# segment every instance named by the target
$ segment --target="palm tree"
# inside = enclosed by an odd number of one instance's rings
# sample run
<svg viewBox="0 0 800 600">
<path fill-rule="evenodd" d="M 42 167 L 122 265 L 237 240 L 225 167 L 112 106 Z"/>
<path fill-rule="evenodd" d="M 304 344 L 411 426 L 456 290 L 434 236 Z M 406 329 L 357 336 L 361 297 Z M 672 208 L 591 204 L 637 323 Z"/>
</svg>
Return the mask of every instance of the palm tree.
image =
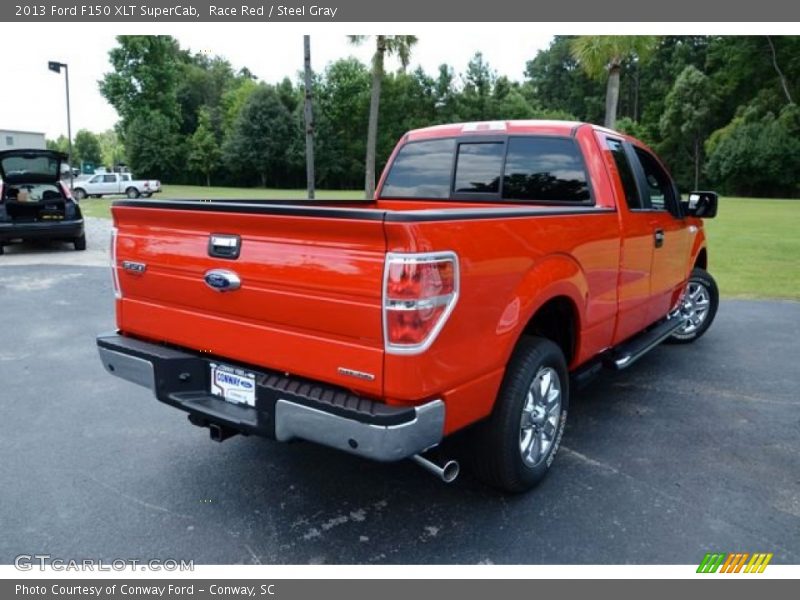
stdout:
<svg viewBox="0 0 800 600">
<path fill-rule="evenodd" d="M 384 62 L 386 56 L 397 55 L 404 70 L 409 64 L 411 49 L 417 41 L 416 36 L 407 35 L 403 36 L 376 35 L 376 49 L 372 59 L 372 80 L 365 168 L 365 198 L 370 199 L 374 196 L 375 186 L 375 170 L 378 120 L 381 90 L 381 84 L 384 72 Z M 358 44 L 364 43 L 368 36 L 349 35 L 351 43 Z"/>
<path fill-rule="evenodd" d="M 581 64 L 584 70 L 590 77 L 597 78 L 607 76 L 607 81 L 605 111 L 605 126 L 611 128 L 615 127 L 620 85 L 620 75 L 623 62 L 629 59 L 640 61 L 646 61 L 655 49 L 658 38 L 654 36 L 623 36 L 579 36 L 573 40 L 571 48 L 573 57 Z"/>
<path fill-rule="evenodd" d="M 794 101 L 790 92 L 786 78 L 778 63 L 776 49 L 771 36 L 765 36 L 770 49 L 773 66 L 779 78 L 780 82 L 788 103 L 793 105 Z"/>
<path fill-rule="evenodd" d="M 304 119 L 306 138 L 306 154 L 307 194 L 310 199 L 314 199 L 315 193 L 314 152 L 314 127 L 312 103 L 312 81 L 313 75 L 311 64 L 310 35 L 304 35 Z"/>
</svg>

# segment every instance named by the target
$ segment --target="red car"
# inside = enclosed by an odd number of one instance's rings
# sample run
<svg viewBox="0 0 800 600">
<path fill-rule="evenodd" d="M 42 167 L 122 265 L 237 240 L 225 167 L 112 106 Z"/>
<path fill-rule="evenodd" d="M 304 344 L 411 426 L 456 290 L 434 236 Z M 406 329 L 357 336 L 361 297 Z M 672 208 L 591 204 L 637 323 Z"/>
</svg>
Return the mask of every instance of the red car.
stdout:
<svg viewBox="0 0 800 600">
<path fill-rule="evenodd" d="M 529 489 L 542 479 L 556 455 L 564 429 L 573 385 L 605 366 L 622 370 L 662 341 L 691 342 L 703 335 L 715 318 L 718 290 L 707 270 L 708 259 L 702 219 L 715 216 L 718 197 L 712 192 L 693 192 L 683 201 L 666 169 L 646 146 L 630 137 L 586 123 L 511 121 L 437 126 L 407 133 L 397 144 L 371 201 L 119 201 L 114 204 L 113 266 L 118 331 L 97 337 L 100 355 L 108 372 L 150 388 L 159 400 L 189 413 L 191 423 L 210 428 L 212 439 L 221 440 L 240 432 L 284 440 L 303 439 L 384 462 L 412 457 L 449 481 L 458 473 L 458 463 L 435 464 L 424 454 L 452 433 L 468 428 L 474 470 L 489 484 L 513 492 Z"/>
</svg>

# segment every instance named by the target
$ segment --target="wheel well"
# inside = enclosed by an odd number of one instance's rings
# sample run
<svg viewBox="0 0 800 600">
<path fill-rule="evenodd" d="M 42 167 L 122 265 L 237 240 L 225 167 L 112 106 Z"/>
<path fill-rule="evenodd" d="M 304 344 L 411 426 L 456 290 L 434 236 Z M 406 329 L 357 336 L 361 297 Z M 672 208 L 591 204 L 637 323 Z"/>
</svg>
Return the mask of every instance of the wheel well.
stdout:
<svg viewBox="0 0 800 600">
<path fill-rule="evenodd" d="M 576 348 L 576 338 L 578 319 L 575 308 L 571 300 L 565 296 L 559 296 L 548 301 L 540 307 L 527 324 L 522 335 L 533 335 L 546 338 L 557 344 L 564 354 L 567 364 L 571 364 Z"/>
<path fill-rule="evenodd" d="M 705 248 L 702 248 L 698 254 L 695 263 L 694 267 L 702 269 L 707 271 L 707 252 Z"/>
</svg>

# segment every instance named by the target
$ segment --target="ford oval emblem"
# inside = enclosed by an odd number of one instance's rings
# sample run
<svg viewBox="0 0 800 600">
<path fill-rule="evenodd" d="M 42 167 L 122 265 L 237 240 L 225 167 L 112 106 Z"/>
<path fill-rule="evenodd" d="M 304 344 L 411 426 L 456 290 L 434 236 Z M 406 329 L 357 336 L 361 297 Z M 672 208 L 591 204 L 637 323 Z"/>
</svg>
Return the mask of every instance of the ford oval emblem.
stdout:
<svg viewBox="0 0 800 600">
<path fill-rule="evenodd" d="M 207 272 L 204 276 L 204 280 L 207 285 L 213 289 L 221 292 L 237 290 L 241 285 L 241 281 L 238 275 L 232 271 L 220 269 L 215 269 Z"/>
</svg>

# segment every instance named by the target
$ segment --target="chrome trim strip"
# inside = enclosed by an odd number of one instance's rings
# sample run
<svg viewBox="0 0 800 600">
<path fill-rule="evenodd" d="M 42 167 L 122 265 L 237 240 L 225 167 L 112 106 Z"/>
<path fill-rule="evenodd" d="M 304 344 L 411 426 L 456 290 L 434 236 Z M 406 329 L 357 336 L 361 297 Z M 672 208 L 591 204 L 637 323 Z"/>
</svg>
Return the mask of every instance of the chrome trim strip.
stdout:
<svg viewBox="0 0 800 600">
<path fill-rule="evenodd" d="M 445 410 L 444 403 L 439 399 L 417 407 L 415 419 L 404 424 L 392 426 L 378 426 L 360 422 L 281 399 L 276 402 L 275 415 L 275 436 L 278 441 L 288 441 L 294 439 L 302 439 L 382 462 L 397 461 L 422 452 L 439 443 L 443 437 Z"/>
</svg>

